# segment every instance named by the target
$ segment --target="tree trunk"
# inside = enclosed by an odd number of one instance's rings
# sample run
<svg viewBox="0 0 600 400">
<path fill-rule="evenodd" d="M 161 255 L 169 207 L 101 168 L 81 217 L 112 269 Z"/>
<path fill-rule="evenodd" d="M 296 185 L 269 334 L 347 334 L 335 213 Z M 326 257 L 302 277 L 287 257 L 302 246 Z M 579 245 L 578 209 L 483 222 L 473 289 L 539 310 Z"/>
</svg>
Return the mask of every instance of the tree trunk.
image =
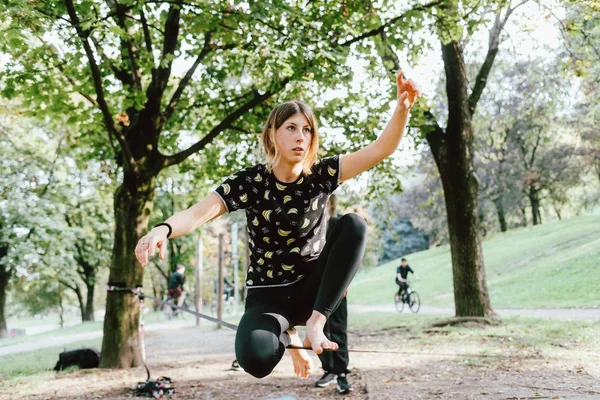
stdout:
<svg viewBox="0 0 600 400">
<path fill-rule="evenodd" d="M 529 188 L 528 196 L 530 201 L 532 216 L 532 220 L 534 226 L 542 223 L 541 219 L 540 206 L 540 202 L 538 192 L 536 188 L 532 184 Z"/>
<path fill-rule="evenodd" d="M 470 169 L 466 155 L 449 150 L 446 161 L 442 161 L 439 166 L 444 191 L 451 248 L 454 290 L 455 308 L 456 316 L 476 316 L 480 317 L 494 315 L 487 289 L 483 259 L 479 226 L 477 192 L 477 181 Z"/>
<path fill-rule="evenodd" d="M 4 338 L 8 337 L 8 330 L 6 316 L 6 294 L 8 287 L 9 276 L 9 272 L 4 265 L 0 265 L 0 338 Z M 7 249 L 5 252 L 3 248 L 0 251 L 1 253 L 7 253 Z M 0 260 L 4 257 L 0 254 Z"/>
<path fill-rule="evenodd" d="M 556 214 L 560 222 L 561 221 L 562 221 L 561 211 L 561 207 L 555 202 L 553 202 L 553 207 Z"/>
<path fill-rule="evenodd" d="M 64 292 L 63 291 L 62 286 L 59 282 L 58 289 L 59 309 L 60 328 L 64 328 L 64 315 L 63 296 Z"/>
<path fill-rule="evenodd" d="M 525 227 L 527 226 L 527 220 L 526 211 L 525 207 L 522 207 L 521 210 L 521 214 L 522 226 Z"/>
<path fill-rule="evenodd" d="M 109 281 L 109 285 L 121 286 L 129 288 L 141 287 L 143 282 L 143 269 L 135 258 L 134 250 L 138 240 L 146 233 L 154 198 L 154 188 L 155 182 L 153 177 L 145 182 L 136 181 L 137 191 L 130 190 L 127 186 L 134 187 L 134 184 L 126 185 L 130 180 L 126 174 L 123 184 L 117 189 L 115 196 L 115 220 L 117 221 Z M 100 368 L 129 368 L 139 366 L 143 364 L 140 346 L 139 329 L 139 315 L 140 311 L 138 298 L 130 292 L 120 291 L 107 291 L 106 310 L 104 322 L 104 333 L 101 353 Z"/>
<path fill-rule="evenodd" d="M 487 235 L 487 228 L 485 218 L 484 210 L 480 208 L 478 213 L 479 225 L 481 233 L 481 236 L 486 237 Z"/>
<path fill-rule="evenodd" d="M 503 205 L 502 199 L 503 198 L 499 197 L 495 199 L 494 198 L 493 204 L 494 203 L 496 210 L 501 232 L 506 232 L 507 230 L 507 224 L 505 216 L 505 211 Z"/>
<path fill-rule="evenodd" d="M 83 298 L 80 287 L 79 286 L 75 284 L 76 285 L 72 288 L 76 295 L 78 300 L 82 322 L 86 321 L 85 320 L 84 313 L 85 315 L 85 306 Z"/>
<path fill-rule="evenodd" d="M 83 314 L 83 318 L 82 318 L 84 322 L 88 321 L 95 321 L 94 312 L 94 301 L 95 285 L 93 282 L 95 282 L 94 276 L 91 281 L 89 279 L 86 283 L 87 291 L 85 310 Z"/>
<path fill-rule="evenodd" d="M 449 112 L 447 128 L 445 132 L 438 126 L 426 136 L 439 171 L 444 191 L 451 249 L 456 317 L 481 317 L 494 315 L 487 289 L 481 244 L 481 235 L 479 222 L 478 191 L 478 183 L 474 172 L 473 159 L 473 130 L 469 100 L 467 93 L 468 82 L 465 75 L 461 44 L 455 42 L 442 45 L 442 52 L 445 68 Z"/>
</svg>

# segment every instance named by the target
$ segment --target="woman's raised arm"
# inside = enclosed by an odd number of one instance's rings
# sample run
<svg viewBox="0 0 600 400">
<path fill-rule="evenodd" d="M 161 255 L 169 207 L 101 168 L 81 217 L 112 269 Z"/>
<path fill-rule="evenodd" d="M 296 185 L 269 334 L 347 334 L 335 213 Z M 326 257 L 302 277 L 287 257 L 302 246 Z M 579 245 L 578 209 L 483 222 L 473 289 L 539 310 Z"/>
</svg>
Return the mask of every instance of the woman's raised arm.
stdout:
<svg viewBox="0 0 600 400">
<path fill-rule="evenodd" d="M 420 92 L 415 83 L 411 80 L 404 80 L 402 71 L 397 75 L 397 94 L 398 100 L 397 105 L 391 118 L 383 132 L 374 142 L 359 150 L 341 157 L 341 167 L 340 182 L 350 179 L 371 168 L 392 154 L 398 146 L 404 133 L 408 120 L 410 110 L 414 104 Z"/>
</svg>

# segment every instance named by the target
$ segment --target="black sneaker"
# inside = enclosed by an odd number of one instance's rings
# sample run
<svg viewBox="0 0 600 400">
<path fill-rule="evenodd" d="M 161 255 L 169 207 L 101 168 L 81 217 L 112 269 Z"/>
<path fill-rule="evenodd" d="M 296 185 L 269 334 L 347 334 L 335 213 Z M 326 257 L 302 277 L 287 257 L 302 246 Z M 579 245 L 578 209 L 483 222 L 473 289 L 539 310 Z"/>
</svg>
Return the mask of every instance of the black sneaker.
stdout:
<svg viewBox="0 0 600 400">
<path fill-rule="evenodd" d="M 236 371 L 241 371 L 242 369 L 237 360 L 234 360 L 231 366 L 231 370 Z"/>
<path fill-rule="evenodd" d="M 316 382 L 316 387 L 326 387 L 336 382 L 337 375 L 329 372 L 325 372 L 323 376 Z"/>
<path fill-rule="evenodd" d="M 343 394 L 347 394 L 353 391 L 352 385 L 348 382 L 347 378 L 345 373 L 342 373 L 337 376 L 337 389 L 338 393 Z"/>
</svg>

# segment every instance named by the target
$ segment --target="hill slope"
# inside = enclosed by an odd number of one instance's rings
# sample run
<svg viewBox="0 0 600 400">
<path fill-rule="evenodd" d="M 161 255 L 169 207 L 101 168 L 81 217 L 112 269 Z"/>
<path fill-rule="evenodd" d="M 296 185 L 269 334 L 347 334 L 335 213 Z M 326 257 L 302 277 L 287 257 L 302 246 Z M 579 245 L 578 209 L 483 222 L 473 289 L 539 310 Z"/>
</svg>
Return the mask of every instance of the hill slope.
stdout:
<svg viewBox="0 0 600 400">
<path fill-rule="evenodd" d="M 587 307 L 600 306 L 600 216 L 584 216 L 532 227 L 518 228 L 505 233 L 500 233 L 484 238 L 483 248 L 488 288 L 493 306 L 501 308 L 550 307 Z M 422 279 L 412 285 L 420 293 L 422 305 L 454 307 L 450 251 L 448 245 L 409 255 L 409 264 Z M 394 282 L 395 268 L 400 263 L 399 258 L 369 271 L 360 271 L 351 286 L 349 299 L 351 303 L 370 304 L 383 304 L 392 302 L 393 294 L 397 287 Z"/>
</svg>

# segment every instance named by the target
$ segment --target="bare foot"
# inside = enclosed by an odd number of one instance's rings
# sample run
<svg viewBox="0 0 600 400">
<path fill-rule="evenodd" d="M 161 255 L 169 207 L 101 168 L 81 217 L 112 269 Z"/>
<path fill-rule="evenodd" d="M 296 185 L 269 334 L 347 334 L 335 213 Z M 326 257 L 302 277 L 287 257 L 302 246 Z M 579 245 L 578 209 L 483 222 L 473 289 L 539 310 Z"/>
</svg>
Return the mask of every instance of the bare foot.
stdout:
<svg viewBox="0 0 600 400">
<path fill-rule="evenodd" d="M 307 378 L 312 372 L 313 368 L 312 359 L 306 350 L 298 349 L 288 349 L 293 362 L 294 367 L 294 371 L 297 376 Z M 296 330 L 293 328 L 287 331 L 291 339 L 291 344 L 295 346 L 302 347 L 302 343 L 298 335 Z"/>
<path fill-rule="evenodd" d="M 337 343 L 331 341 L 324 335 L 323 330 L 326 321 L 326 317 L 322 314 L 314 310 L 313 313 L 306 323 L 306 336 L 304 342 L 304 347 L 311 347 L 316 354 L 320 354 L 325 350 L 337 350 L 339 347 Z"/>
</svg>

